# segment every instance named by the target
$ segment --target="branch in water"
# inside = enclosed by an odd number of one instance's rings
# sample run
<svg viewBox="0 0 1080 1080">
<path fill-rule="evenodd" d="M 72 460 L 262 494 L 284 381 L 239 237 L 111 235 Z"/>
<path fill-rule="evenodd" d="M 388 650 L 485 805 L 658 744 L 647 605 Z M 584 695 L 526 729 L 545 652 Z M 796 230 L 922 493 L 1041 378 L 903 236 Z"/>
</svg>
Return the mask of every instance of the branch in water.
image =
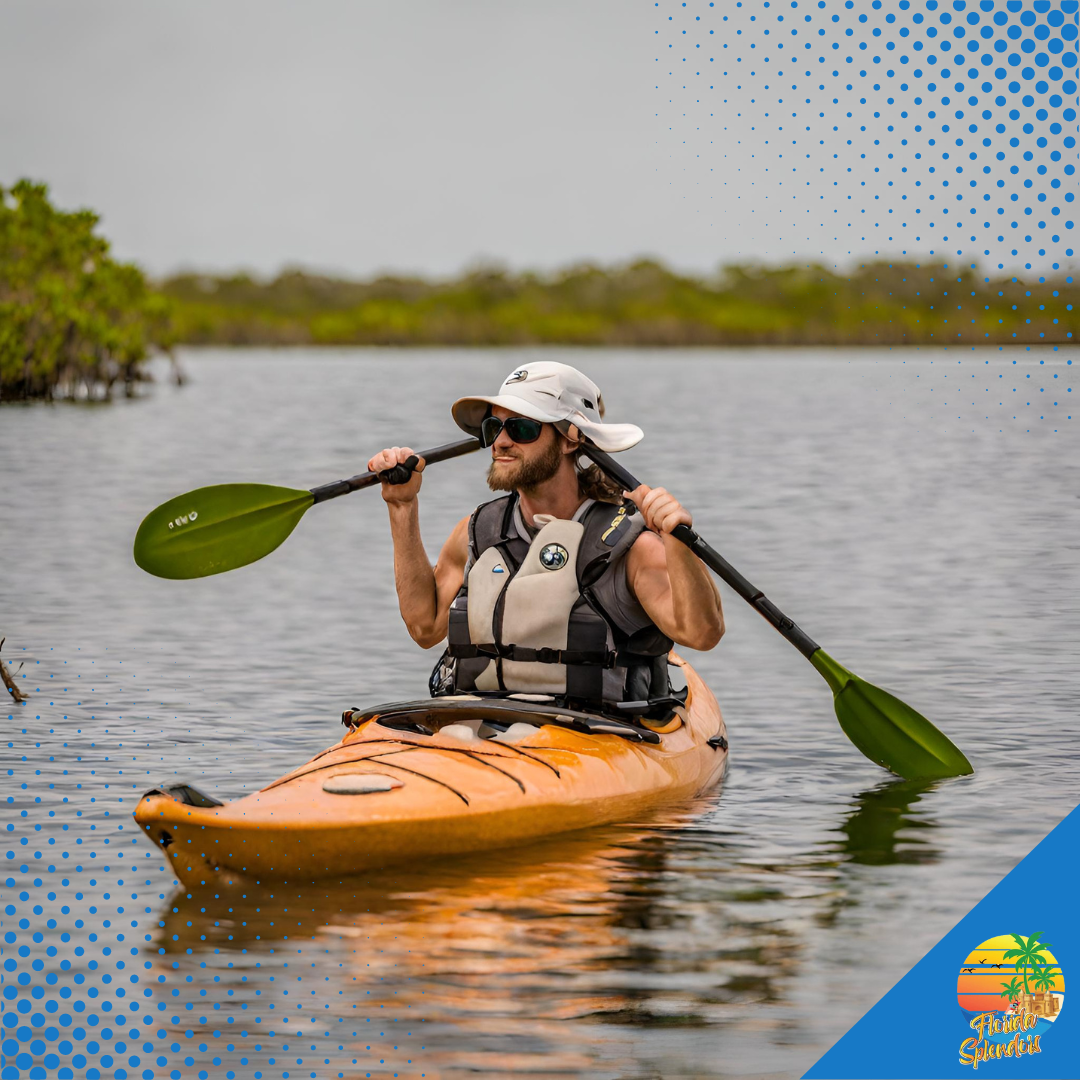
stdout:
<svg viewBox="0 0 1080 1080">
<path fill-rule="evenodd" d="M 16 703 L 22 703 L 27 700 L 15 684 L 8 670 L 1 659 L 0 661 L 0 677 Z M 0 650 L 7 638 L 0 638 Z"/>
</svg>

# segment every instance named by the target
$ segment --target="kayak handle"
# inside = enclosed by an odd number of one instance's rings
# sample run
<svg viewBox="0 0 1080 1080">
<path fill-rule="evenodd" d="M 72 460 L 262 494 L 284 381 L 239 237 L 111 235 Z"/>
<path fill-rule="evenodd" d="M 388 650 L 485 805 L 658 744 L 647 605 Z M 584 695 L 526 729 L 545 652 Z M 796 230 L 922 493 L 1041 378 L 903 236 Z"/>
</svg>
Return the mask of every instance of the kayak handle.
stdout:
<svg viewBox="0 0 1080 1080">
<path fill-rule="evenodd" d="M 314 498 L 312 502 L 317 503 L 381 483 L 383 479 L 383 474 L 368 471 L 346 479 L 336 481 L 310 489 Z M 422 457 L 427 465 L 447 460 L 473 452 L 481 448 L 481 442 L 475 437 L 441 445 L 413 456 L 409 460 L 415 462 L 416 457 Z M 403 478 L 398 471 L 404 469 L 405 465 L 399 465 L 392 469 L 383 471 L 394 475 L 386 478 L 389 483 L 406 483 L 413 468 L 408 469 Z"/>
</svg>

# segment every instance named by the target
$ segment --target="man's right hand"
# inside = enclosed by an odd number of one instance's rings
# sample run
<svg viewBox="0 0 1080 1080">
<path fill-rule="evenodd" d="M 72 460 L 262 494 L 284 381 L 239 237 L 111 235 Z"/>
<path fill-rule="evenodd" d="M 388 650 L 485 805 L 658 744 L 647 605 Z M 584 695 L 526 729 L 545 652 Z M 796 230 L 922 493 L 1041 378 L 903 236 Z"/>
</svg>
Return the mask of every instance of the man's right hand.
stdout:
<svg viewBox="0 0 1080 1080">
<path fill-rule="evenodd" d="M 416 500 L 422 481 L 421 474 L 425 466 L 424 458 L 420 458 L 418 463 L 407 483 L 394 485 L 385 481 L 381 483 L 382 497 L 389 504 L 406 504 Z M 415 451 L 407 447 L 391 447 L 383 450 L 370 459 L 367 466 L 368 471 L 378 473 L 405 462 Z"/>
</svg>

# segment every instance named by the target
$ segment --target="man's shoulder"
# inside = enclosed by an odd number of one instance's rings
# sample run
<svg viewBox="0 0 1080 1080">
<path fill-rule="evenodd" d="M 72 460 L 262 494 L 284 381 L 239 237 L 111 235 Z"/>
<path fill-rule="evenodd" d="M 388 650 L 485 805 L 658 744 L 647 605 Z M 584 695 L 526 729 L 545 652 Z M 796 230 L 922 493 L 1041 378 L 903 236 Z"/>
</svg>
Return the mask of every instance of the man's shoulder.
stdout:
<svg viewBox="0 0 1080 1080">
<path fill-rule="evenodd" d="M 469 528 L 471 515 L 467 515 L 456 524 L 445 542 L 440 557 L 440 561 L 449 558 L 463 567 L 468 560 L 469 536 Z"/>
<path fill-rule="evenodd" d="M 666 557 L 663 539 L 649 528 L 643 528 L 634 539 L 627 553 L 628 562 L 631 567 L 638 568 L 649 566 L 661 566 L 666 565 Z"/>
<path fill-rule="evenodd" d="M 470 515 L 470 518 L 479 516 L 483 513 L 495 513 L 500 511 L 505 512 L 508 504 L 516 501 L 518 497 L 516 493 L 510 493 L 496 496 L 477 505 Z"/>
</svg>

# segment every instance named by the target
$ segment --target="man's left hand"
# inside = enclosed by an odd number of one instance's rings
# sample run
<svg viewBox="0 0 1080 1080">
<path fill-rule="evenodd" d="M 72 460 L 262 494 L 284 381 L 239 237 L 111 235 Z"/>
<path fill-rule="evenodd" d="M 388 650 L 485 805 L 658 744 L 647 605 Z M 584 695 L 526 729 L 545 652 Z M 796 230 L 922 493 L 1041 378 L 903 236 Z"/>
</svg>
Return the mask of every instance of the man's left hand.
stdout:
<svg viewBox="0 0 1080 1080">
<path fill-rule="evenodd" d="M 645 485 L 641 485 L 629 493 L 624 491 L 624 496 L 629 498 L 642 514 L 647 527 L 660 534 L 669 533 L 679 524 L 692 525 L 692 515 L 663 487 L 651 488 Z"/>
</svg>

